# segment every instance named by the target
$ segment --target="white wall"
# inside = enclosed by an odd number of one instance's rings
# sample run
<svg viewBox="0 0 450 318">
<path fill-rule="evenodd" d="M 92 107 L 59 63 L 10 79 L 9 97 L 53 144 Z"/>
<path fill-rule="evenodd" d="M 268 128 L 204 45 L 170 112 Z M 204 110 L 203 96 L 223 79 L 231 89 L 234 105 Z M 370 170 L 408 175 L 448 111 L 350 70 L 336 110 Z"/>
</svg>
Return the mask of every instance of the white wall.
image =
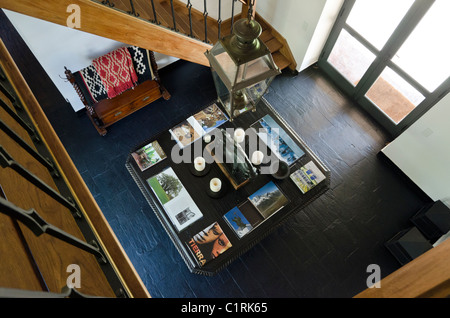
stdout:
<svg viewBox="0 0 450 318">
<path fill-rule="evenodd" d="M 395 164 L 418 186 L 431 198 L 435 201 L 440 200 L 450 207 L 450 94 L 448 94 L 431 109 L 403 133 L 381 151 Z"/>
<path fill-rule="evenodd" d="M 61 93 L 70 103 L 75 111 L 85 108 L 73 87 L 66 79 L 64 72 L 64 66 L 74 72 L 79 70 L 91 64 L 94 59 L 126 44 L 80 31 L 10 11 L 4 10 L 5 13 L 55 85 Z M 154 53 L 159 69 L 178 59 L 158 53 Z"/>
<path fill-rule="evenodd" d="M 345 0 L 327 0 L 309 45 L 302 62 L 298 70 L 300 71 L 304 69 L 317 62 L 324 46 L 334 25 L 341 8 Z"/>
<path fill-rule="evenodd" d="M 337 15 L 334 11 L 338 11 L 342 0 L 266 0 L 264 1 L 258 1 L 256 11 L 286 39 L 297 63 L 297 70 L 300 71 L 306 67 L 316 62 L 330 30 Z M 315 34 L 316 28 L 318 32 Z M 314 46 L 310 46 L 311 42 Z M 328 10 L 324 11 L 325 7 Z M 313 36 L 315 36 L 313 43 Z"/>
</svg>

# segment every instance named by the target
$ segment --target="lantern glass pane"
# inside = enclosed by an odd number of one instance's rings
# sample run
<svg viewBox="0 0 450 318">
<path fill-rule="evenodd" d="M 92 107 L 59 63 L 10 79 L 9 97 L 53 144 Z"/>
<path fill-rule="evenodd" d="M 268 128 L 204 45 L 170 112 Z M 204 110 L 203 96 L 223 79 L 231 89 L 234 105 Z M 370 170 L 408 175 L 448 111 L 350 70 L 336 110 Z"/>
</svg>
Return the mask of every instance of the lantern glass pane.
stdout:
<svg viewBox="0 0 450 318">
<path fill-rule="evenodd" d="M 239 67 L 238 72 L 237 83 L 254 78 L 271 70 L 271 65 L 269 57 L 266 55 L 261 57 L 244 64 Z"/>
<path fill-rule="evenodd" d="M 218 97 L 222 104 L 227 110 L 230 114 L 231 111 L 230 100 L 230 92 L 227 88 L 218 74 L 213 68 L 211 68 L 214 81 Z"/>
<path fill-rule="evenodd" d="M 216 55 L 214 55 L 215 58 L 221 67 L 222 70 L 225 75 L 228 79 L 231 84 L 235 83 L 236 75 L 237 71 L 237 67 L 236 65 L 227 52 L 223 51 Z"/>
<path fill-rule="evenodd" d="M 252 104 L 256 106 L 256 105 L 260 100 L 267 90 L 267 89 L 274 77 L 270 77 L 270 78 L 265 79 L 255 84 L 250 86 L 245 89 L 247 97 Z"/>
</svg>

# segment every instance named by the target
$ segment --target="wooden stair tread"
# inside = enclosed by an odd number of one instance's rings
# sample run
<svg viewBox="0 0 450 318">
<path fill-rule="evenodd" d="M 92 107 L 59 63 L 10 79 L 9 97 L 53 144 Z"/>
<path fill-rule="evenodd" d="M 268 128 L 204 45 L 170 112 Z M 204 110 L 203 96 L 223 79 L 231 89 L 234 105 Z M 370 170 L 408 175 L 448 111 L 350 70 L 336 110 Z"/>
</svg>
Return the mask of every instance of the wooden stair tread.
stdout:
<svg viewBox="0 0 450 318">
<path fill-rule="evenodd" d="M 270 40 L 274 38 L 274 37 L 271 32 L 271 30 L 266 30 L 262 32 L 260 36 L 260 39 L 265 43 Z"/>
<path fill-rule="evenodd" d="M 287 67 L 291 64 L 289 60 L 280 52 L 276 52 L 273 54 L 272 55 L 275 63 L 281 70 L 286 68 Z"/>
<path fill-rule="evenodd" d="M 284 46 L 275 38 L 273 38 L 266 42 L 265 43 L 269 49 L 271 53 L 274 53 L 281 49 Z"/>
</svg>

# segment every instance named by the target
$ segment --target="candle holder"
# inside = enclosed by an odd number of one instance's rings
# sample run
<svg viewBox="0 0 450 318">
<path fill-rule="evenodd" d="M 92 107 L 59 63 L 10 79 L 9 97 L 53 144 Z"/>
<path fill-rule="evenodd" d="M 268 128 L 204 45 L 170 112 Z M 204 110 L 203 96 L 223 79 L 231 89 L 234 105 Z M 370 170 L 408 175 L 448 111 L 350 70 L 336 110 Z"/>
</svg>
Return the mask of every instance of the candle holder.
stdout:
<svg viewBox="0 0 450 318">
<path fill-rule="evenodd" d="M 272 176 L 276 179 L 281 180 L 285 179 L 289 176 L 290 170 L 289 164 L 282 160 L 281 160 L 277 162 L 273 162 L 270 168 L 272 173 Z"/>
<path fill-rule="evenodd" d="M 211 164 L 206 163 L 205 159 L 201 157 L 196 157 L 198 158 L 195 158 L 193 163 L 189 164 L 189 168 L 191 173 L 195 176 L 201 177 L 204 176 L 209 173 Z M 197 171 L 196 166 L 198 167 L 199 163 L 201 163 L 203 167 L 203 170 L 198 170 Z"/>
<path fill-rule="evenodd" d="M 245 138 L 245 133 L 244 129 L 240 128 L 237 128 L 234 133 L 234 139 L 237 143 L 241 143 L 244 142 Z"/>
<path fill-rule="evenodd" d="M 208 184 L 207 194 L 212 198 L 220 198 L 224 196 L 227 191 L 226 190 L 226 186 L 224 182 L 217 178 L 212 178 Z M 213 191 L 213 189 L 211 189 L 215 187 L 219 187 L 217 191 Z"/>
</svg>

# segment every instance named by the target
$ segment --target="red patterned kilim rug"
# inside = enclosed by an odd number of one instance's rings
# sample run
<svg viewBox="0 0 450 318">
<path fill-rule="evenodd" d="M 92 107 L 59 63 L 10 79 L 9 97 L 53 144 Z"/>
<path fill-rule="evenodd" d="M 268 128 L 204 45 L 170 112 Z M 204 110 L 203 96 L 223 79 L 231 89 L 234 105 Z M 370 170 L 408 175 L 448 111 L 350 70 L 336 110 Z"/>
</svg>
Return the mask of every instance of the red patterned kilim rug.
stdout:
<svg viewBox="0 0 450 318">
<path fill-rule="evenodd" d="M 107 91 L 108 98 L 112 98 L 120 94 L 126 90 L 134 87 L 138 79 L 135 69 L 134 70 L 132 59 L 130 54 L 126 47 L 122 47 L 100 57 L 96 59 L 92 63 L 100 77 Z"/>
</svg>

